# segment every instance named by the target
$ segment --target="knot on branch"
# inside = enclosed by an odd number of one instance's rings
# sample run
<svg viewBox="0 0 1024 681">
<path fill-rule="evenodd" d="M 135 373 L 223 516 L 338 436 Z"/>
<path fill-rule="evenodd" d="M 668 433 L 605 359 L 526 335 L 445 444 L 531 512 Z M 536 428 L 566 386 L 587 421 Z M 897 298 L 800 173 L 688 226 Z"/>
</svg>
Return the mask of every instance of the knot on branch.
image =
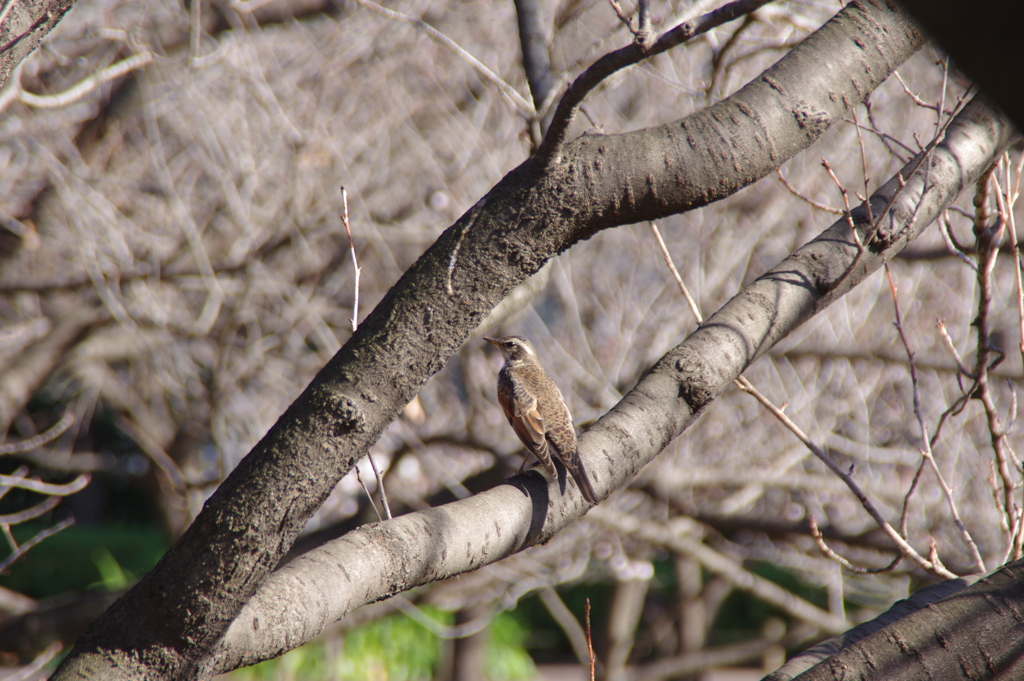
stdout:
<svg viewBox="0 0 1024 681">
<path fill-rule="evenodd" d="M 329 393 L 320 402 L 319 414 L 322 421 L 323 429 L 329 436 L 338 437 L 355 432 L 362 432 L 365 425 L 365 418 L 361 410 L 352 399 L 345 395 Z"/>
<path fill-rule="evenodd" d="M 671 364 L 678 383 L 678 397 L 686 402 L 693 413 L 698 413 L 711 401 L 717 396 L 712 383 L 709 379 L 710 369 L 706 360 L 697 352 L 689 348 L 683 347 Z"/>
</svg>

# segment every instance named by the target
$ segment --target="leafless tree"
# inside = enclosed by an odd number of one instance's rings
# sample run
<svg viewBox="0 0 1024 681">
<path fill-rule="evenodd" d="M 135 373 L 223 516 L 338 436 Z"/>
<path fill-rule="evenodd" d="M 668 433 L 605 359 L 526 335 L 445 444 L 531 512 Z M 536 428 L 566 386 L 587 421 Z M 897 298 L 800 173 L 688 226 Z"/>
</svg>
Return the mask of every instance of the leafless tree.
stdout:
<svg viewBox="0 0 1024 681">
<path fill-rule="evenodd" d="M 929 590 L 917 602 L 933 604 L 861 641 L 863 647 L 945 630 L 947 647 L 883 664 L 983 665 L 990 676 L 1016 663 L 1013 607 L 995 612 L 1016 564 L 970 587 L 956 578 L 1021 557 L 1020 473 L 1011 427 L 1020 363 L 1004 340 L 1020 324 L 1016 306 L 995 303 L 1020 296 L 1013 213 L 1021 167 L 1004 153 L 1015 137 L 1011 126 L 934 52 L 909 14 L 892 5 L 859 1 L 841 9 L 747 1 L 702 8 L 570 2 L 547 8 L 525 0 L 487 13 L 423 8 L 238 2 L 159 9 L 136 3 L 81 3 L 0 93 L 11 124 L 4 138 L 9 185 L 0 216 L 11 237 L 0 285 L 5 323 L 22 335 L 19 381 L 0 379 L 0 417 L 23 433 L 31 394 L 57 385 L 81 423 L 102 403 L 151 461 L 168 528 L 182 536 L 161 563 L 92 626 L 54 676 L 201 678 L 280 655 L 334 625 L 430 603 L 463 613 L 446 636 L 470 635 L 497 612 L 536 590 L 585 660 L 579 625 L 553 587 L 596 574 L 616 580 L 614 613 L 598 652 L 605 678 L 684 676 L 716 662 L 755 659 L 853 626 L 845 601 L 885 607 L 914 580 L 934 580 L 984 611 L 957 611 Z M 528 473 L 501 484 L 517 449 L 493 398 L 495 363 L 473 339 L 483 323 L 531 335 L 582 423 L 581 452 L 603 502 L 590 510 L 570 483 Z M 731 589 L 749 591 L 787 614 L 742 644 L 707 648 L 708 624 Z M 383 465 L 393 519 L 365 525 L 370 498 L 348 474 L 367 453 Z M 829 608 L 818 607 L 745 568 L 751 559 L 774 563 L 828 589 Z M 645 607 L 654 553 L 672 556 L 681 595 L 673 610 Z M 550 261 L 532 308 L 489 315 L 497 303 Z M 862 657 L 843 640 L 826 653 L 849 667 Z M 847 567 L 894 565 L 882 575 L 841 572 Z M 971 209 L 955 204 L 964 189 L 974 190 Z M 698 309 L 719 310 L 697 326 Z M 674 439 L 703 414 L 702 427 Z M 380 487 L 367 466 L 360 481 Z"/>
</svg>

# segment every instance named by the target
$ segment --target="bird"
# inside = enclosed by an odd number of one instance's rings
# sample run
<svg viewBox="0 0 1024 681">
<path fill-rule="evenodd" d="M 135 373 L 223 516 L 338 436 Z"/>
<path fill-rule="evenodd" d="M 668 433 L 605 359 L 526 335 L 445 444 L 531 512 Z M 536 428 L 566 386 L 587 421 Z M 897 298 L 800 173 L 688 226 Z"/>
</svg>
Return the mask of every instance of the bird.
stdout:
<svg viewBox="0 0 1024 681">
<path fill-rule="evenodd" d="M 534 455 L 551 475 L 557 479 L 557 472 L 551 456 L 553 452 L 572 476 L 586 501 L 597 505 L 598 499 L 578 453 L 576 434 L 571 415 L 561 392 L 556 384 L 542 368 L 537 353 L 530 341 L 520 336 L 497 337 L 484 337 L 484 340 L 498 347 L 504 359 L 504 364 L 499 373 L 497 389 L 498 399 L 511 426 L 528 451 L 524 467 L 529 460 L 529 454 Z"/>
</svg>

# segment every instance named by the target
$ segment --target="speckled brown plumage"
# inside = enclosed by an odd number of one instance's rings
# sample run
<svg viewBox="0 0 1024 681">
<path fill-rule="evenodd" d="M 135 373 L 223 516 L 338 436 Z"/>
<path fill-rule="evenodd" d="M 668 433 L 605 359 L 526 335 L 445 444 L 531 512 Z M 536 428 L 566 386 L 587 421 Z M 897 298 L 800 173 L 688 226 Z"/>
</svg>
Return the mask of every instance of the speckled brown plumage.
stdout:
<svg viewBox="0 0 1024 681">
<path fill-rule="evenodd" d="M 585 499 L 594 505 L 599 502 L 578 454 L 576 435 L 570 412 L 558 387 L 544 371 L 530 342 L 518 336 L 484 339 L 500 349 L 505 361 L 498 378 L 498 399 L 511 426 L 530 454 L 534 455 L 551 475 L 557 478 L 557 473 L 551 455 L 553 451 L 572 476 Z"/>
</svg>

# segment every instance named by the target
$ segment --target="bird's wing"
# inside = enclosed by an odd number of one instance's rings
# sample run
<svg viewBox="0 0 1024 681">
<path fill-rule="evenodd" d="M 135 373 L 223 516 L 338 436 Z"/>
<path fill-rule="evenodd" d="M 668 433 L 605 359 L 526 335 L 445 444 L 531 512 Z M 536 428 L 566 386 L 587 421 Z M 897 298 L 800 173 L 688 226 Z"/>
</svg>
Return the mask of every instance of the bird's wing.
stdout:
<svg viewBox="0 0 1024 681">
<path fill-rule="evenodd" d="M 547 429 L 536 398 L 520 380 L 512 380 L 512 386 L 516 408 L 516 417 L 531 434 L 531 440 L 539 445 L 544 443 L 544 437 Z"/>
<path fill-rule="evenodd" d="M 500 380 L 498 387 L 498 399 L 510 424 L 520 440 L 526 447 L 549 471 L 555 472 L 548 449 L 548 442 L 545 437 L 546 428 L 540 413 L 537 400 L 522 383 L 513 376 L 508 376 L 506 380 Z"/>
</svg>

